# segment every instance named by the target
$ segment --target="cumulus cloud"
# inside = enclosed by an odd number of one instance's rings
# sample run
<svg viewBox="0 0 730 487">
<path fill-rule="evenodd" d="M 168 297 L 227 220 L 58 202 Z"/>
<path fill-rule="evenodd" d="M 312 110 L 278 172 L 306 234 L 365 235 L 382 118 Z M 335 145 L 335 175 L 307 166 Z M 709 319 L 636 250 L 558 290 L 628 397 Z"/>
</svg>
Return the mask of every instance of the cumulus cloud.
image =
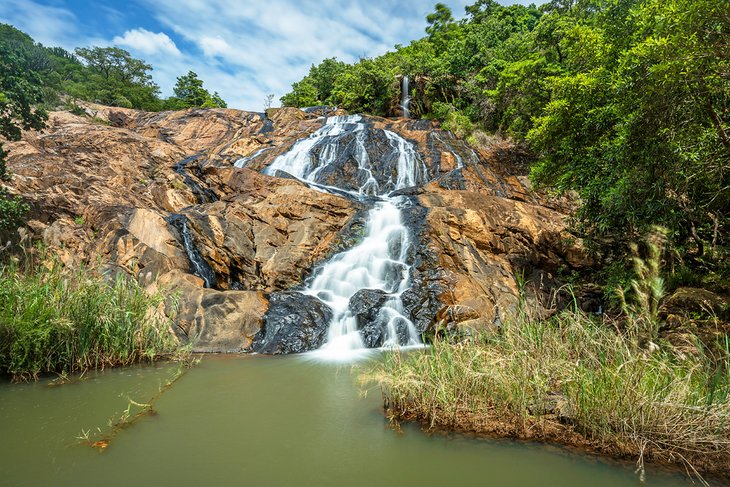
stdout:
<svg viewBox="0 0 730 487">
<path fill-rule="evenodd" d="M 10 24 L 30 35 L 35 40 L 45 45 L 55 46 L 59 45 L 71 50 L 79 45 L 73 43 L 78 37 L 78 19 L 69 9 L 48 5 L 31 0 L 12 0 L 12 7 L 7 3 L 6 8 L 0 9 L 0 22 Z"/>
<path fill-rule="evenodd" d="M 163 54 L 177 56 L 181 55 L 179 50 L 171 38 L 166 34 L 162 32 L 157 33 L 151 32 L 143 28 L 135 28 L 137 29 L 128 30 L 121 36 L 114 37 L 113 42 L 118 45 L 128 47 L 137 52 L 148 55 Z"/>
<path fill-rule="evenodd" d="M 310 66 L 332 56 L 346 62 L 354 62 L 361 58 L 380 55 L 399 43 L 405 44 L 424 35 L 425 17 L 433 8 L 435 0 L 414 0 L 407 2 L 393 2 L 389 0 L 356 0 L 349 2 L 334 0 L 269 0 L 265 2 L 241 2 L 237 0 L 141 0 L 159 23 L 204 55 L 190 56 L 187 69 L 197 69 L 209 89 L 218 91 L 231 106 L 250 109 L 260 109 L 267 94 L 274 93 L 277 99 L 290 90 L 291 84 L 306 74 Z M 473 2 L 469 0 L 451 0 L 450 4 L 456 17 L 463 13 L 463 6 Z M 175 81 L 159 74 L 160 87 L 166 92 L 167 84 Z"/>
<path fill-rule="evenodd" d="M 70 7 L 76 4 L 67 0 L 12 0 L 13 9 L 0 9 L 0 19 L 21 28 L 43 43 L 70 48 L 91 45 L 108 45 L 112 42 L 124 47 L 153 66 L 153 77 L 165 95 L 170 95 L 177 77 L 191 70 L 197 72 L 210 91 L 218 91 L 231 107 L 255 110 L 263 107 L 266 96 L 272 92 L 278 98 L 290 90 L 291 84 L 305 75 L 311 65 L 333 56 L 347 63 L 382 54 L 397 44 L 405 44 L 424 35 L 425 16 L 433 10 L 436 0 L 410 0 L 406 2 L 387 0 L 288 0 L 244 1 L 238 0 L 135 0 L 133 10 L 122 8 L 122 0 L 111 0 L 121 17 L 102 25 Z M 464 14 L 464 6 L 476 0 L 445 0 L 457 18 Z M 99 32 L 99 28 L 114 29 L 118 32 Z M 515 0 L 500 0 L 507 5 Z"/>
<path fill-rule="evenodd" d="M 219 37 L 206 37 L 208 36 L 200 38 L 198 42 L 200 47 L 206 56 L 210 57 L 227 55 L 231 50 L 231 46 L 223 39 Z"/>
</svg>

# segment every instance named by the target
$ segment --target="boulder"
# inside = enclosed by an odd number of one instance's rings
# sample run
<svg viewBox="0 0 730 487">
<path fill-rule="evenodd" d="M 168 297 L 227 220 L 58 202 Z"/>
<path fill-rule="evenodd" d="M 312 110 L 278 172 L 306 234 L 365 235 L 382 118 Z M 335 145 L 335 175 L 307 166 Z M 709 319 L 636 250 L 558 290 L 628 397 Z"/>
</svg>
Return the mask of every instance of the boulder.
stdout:
<svg viewBox="0 0 730 487">
<path fill-rule="evenodd" d="M 315 297 L 302 294 L 297 292 L 272 293 L 269 297 L 269 308 L 264 320 L 264 326 L 254 340 L 249 350 L 259 353 L 268 354 L 284 354 L 305 352 L 319 348 L 326 340 L 328 326 L 332 318 L 332 310 Z"/>
</svg>

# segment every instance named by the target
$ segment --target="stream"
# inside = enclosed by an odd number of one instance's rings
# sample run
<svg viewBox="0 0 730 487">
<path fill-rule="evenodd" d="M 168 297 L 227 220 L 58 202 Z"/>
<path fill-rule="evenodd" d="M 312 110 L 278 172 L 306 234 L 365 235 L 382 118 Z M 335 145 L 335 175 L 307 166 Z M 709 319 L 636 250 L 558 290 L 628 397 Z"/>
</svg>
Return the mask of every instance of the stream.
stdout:
<svg viewBox="0 0 730 487">
<path fill-rule="evenodd" d="M 619 465 L 588 456 L 571 453 L 557 447 L 502 440 L 478 440 L 459 435 L 427 435 L 414 425 L 403 425 L 400 433 L 390 428 L 382 412 L 380 389 L 371 387 L 363 398 L 355 376 L 367 363 L 355 367 L 319 362 L 302 355 L 278 357 L 208 355 L 161 396 L 155 406 L 156 413 L 121 431 L 102 453 L 75 439 L 83 430 L 106 428 L 108 418 L 126 407 L 128 397 L 140 403 L 149 400 L 176 369 L 178 365 L 141 366 L 87 374 L 85 379 L 50 388 L 48 379 L 26 384 L 0 384 L 0 484 L 10 486 L 126 486 L 132 485 L 217 486 L 388 486 L 473 485 L 562 487 L 567 486 L 616 487 L 641 485 L 631 465 Z M 686 477 L 648 470 L 647 485 L 660 487 L 691 485 Z"/>
</svg>

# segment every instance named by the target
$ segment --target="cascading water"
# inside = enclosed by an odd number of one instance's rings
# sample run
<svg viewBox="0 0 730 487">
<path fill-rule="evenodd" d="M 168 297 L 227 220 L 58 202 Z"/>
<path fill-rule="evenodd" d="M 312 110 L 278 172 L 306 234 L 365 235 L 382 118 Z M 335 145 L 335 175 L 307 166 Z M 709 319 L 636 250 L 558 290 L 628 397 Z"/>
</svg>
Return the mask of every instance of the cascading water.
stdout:
<svg viewBox="0 0 730 487">
<path fill-rule="evenodd" d="M 410 114 L 409 107 L 411 99 L 410 94 L 409 83 L 409 79 L 407 75 L 403 75 L 401 83 L 401 101 L 402 115 L 406 118 L 410 118 Z"/>
<path fill-rule="evenodd" d="M 359 115 L 351 115 L 349 116 L 337 116 L 327 118 L 324 125 L 305 139 L 301 139 L 294 144 L 290 151 L 276 158 L 263 172 L 269 175 L 275 175 L 277 171 L 283 171 L 299 179 L 312 183 L 316 183 L 318 173 L 333 160 L 333 156 L 337 155 L 341 135 L 346 132 L 355 133 L 363 130 L 364 126 Z M 317 164 L 312 157 L 312 151 L 320 145 L 324 147 Z"/>
<path fill-rule="evenodd" d="M 383 163 L 388 164 L 388 175 L 375 173 L 366 147 L 368 134 L 377 130 L 367 128 L 359 115 L 328 118 L 323 126 L 309 137 L 296 142 L 290 151 L 278 157 L 264 172 L 271 175 L 283 171 L 321 190 L 338 190 L 365 203 L 375 201 L 367 216 L 364 238 L 358 245 L 334 256 L 315 273 L 303 293 L 316 297 L 332 309 L 333 316 L 329 325 L 327 341 L 317 354 L 330 359 L 349 358 L 366 349 L 366 343 L 358 327 L 358 320 L 352 311 L 352 298 L 361 290 L 371 290 L 383 294 L 383 300 L 377 313 L 378 337 L 368 342 L 387 347 L 419 345 L 420 339 L 416 327 L 406 315 L 401 297 L 409 287 L 410 267 L 406 262 L 410 245 L 409 231 L 402 221 L 401 207 L 405 202 L 403 197 L 388 196 L 392 191 L 424 183 L 428 177 L 427 169 L 412 144 L 393 132 L 382 130 L 391 151 L 383 156 Z M 351 157 L 357 164 L 357 177 L 358 187 L 354 189 L 326 186 L 322 179 L 330 166 L 344 157 Z"/>
<path fill-rule="evenodd" d="M 206 288 L 212 288 L 216 286 L 216 278 L 212 269 L 202 256 L 196 246 L 191 233 L 188 227 L 188 221 L 186 215 L 174 214 L 168 218 L 169 223 L 175 227 L 179 232 L 182 238 L 183 247 L 193 269 L 195 275 L 203 279 Z"/>
<path fill-rule="evenodd" d="M 234 167 L 241 168 L 246 167 L 247 163 L 248 164 L 266 151 L 271 149 L 271 147 L 265 147 L 258 150 L 251 155 L 239 159 L 234 162 Z"/>
</svg>

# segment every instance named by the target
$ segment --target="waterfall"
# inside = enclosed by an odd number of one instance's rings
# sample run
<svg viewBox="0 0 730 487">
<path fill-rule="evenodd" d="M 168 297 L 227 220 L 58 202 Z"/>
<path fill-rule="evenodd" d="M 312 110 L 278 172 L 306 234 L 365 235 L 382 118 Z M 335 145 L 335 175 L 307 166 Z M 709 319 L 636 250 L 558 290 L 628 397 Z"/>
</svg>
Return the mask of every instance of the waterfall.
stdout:
<svg viewBox="0 0 730 487">
<path fill-rule="evenodd" d="M 392 191 L 425 183 L 428 178 L 427 168 L 412 144 L 393 132 L 367 127 L 359 115 L 328 118 L 323 126 L 308 137 L 297 141 L 288 152 L 277 157 L 264 172 L 271 175 L 284 171 L 318 189 L 340 194 L 344 190 L 348 196 L 373 206 L 368 212 L 363 239 L 359 244 L 334 256 L 316 270 L 302 293 L 316 297 L 332 309 L 333 315 L 329 325 L 327 341 L 316 354 L 327 359 L 350 358 L 366 349 L 362 327 L 353 311 L 354 297 L 359 291 L 370 290 L 377 293 L 381 300 L 375 319 L 376 331 L 367 341 L 384 347 L 411 346 L 421 344 L 418 331 L 405 312 L 401 296 L 409 287 L 410 269 L 407 258 L 411 244 L 408 228 L 403 224 L 401 208 L 406 202 L 404 197 L 389 196 Z M 330 166 L 350 159 L 357 163 L 359 187 L 353 190 L 341 187 L 323 186 L 319 178 Z M 388 142 L 390 152 L 383 155 L 381 163 L 388 164 L 388 175 L 375 173 L 367 149 L 368 139 L 372 135 Z"/>
<path fill-rule="evenodd" d="M 186 215 L 174 214 L 169 216 L 167 221 L 178 230 L 182 238 L 183 247 L 193 269 L 195 275 L 203 279 L 206 288 L 213 288 L 217 284 L 215 275 L 212 269 L 202 256 L 195 244 L 191 233 L 188 227 L 188 221 Z"/>
<path fill-rule="evenodd" d="M 275 175 L 276 171 L 283 171 L 305 181 L 314 182 L 318 171 L 312 159 L 312 150 L 320 144 L 325 145 L 325 152 L 329 151 L 330 155 L 336 155 L 339 136 L 346 132 L 357 132 L 364 129 L 364 124 L 360 123 L 361 118 L 358 114 L 349 116 L 336 116 L 327 118 L 325 124 L 307 138 L 298 140 L 292 147 L 290 151 L 276 158 L 273 163 L 264 170 L 264 174 Z M 324 153 L 321 159 L 326 163 L 326 157 Z"/>
<path fill-rule="evenodd" d="M 404 118 L 410 118 L 410 114 L 409 107 L 411 99 L 410 94 L 409 83 L 409 79 L 407 75 L 403 75 L 401 85 L 401 102 L 402 114 Z"/>
<path fill-rule="evenodd" d="M 234 162 L 234 167 L 241 168 L 246 167 L 246 165 L 255 159 L 260 155 L 266 151 L 271 149 L 271 147 L 265 147 L 258 150 L 252 154 L 248 156 L 239 159 Z"/>
</svg>

